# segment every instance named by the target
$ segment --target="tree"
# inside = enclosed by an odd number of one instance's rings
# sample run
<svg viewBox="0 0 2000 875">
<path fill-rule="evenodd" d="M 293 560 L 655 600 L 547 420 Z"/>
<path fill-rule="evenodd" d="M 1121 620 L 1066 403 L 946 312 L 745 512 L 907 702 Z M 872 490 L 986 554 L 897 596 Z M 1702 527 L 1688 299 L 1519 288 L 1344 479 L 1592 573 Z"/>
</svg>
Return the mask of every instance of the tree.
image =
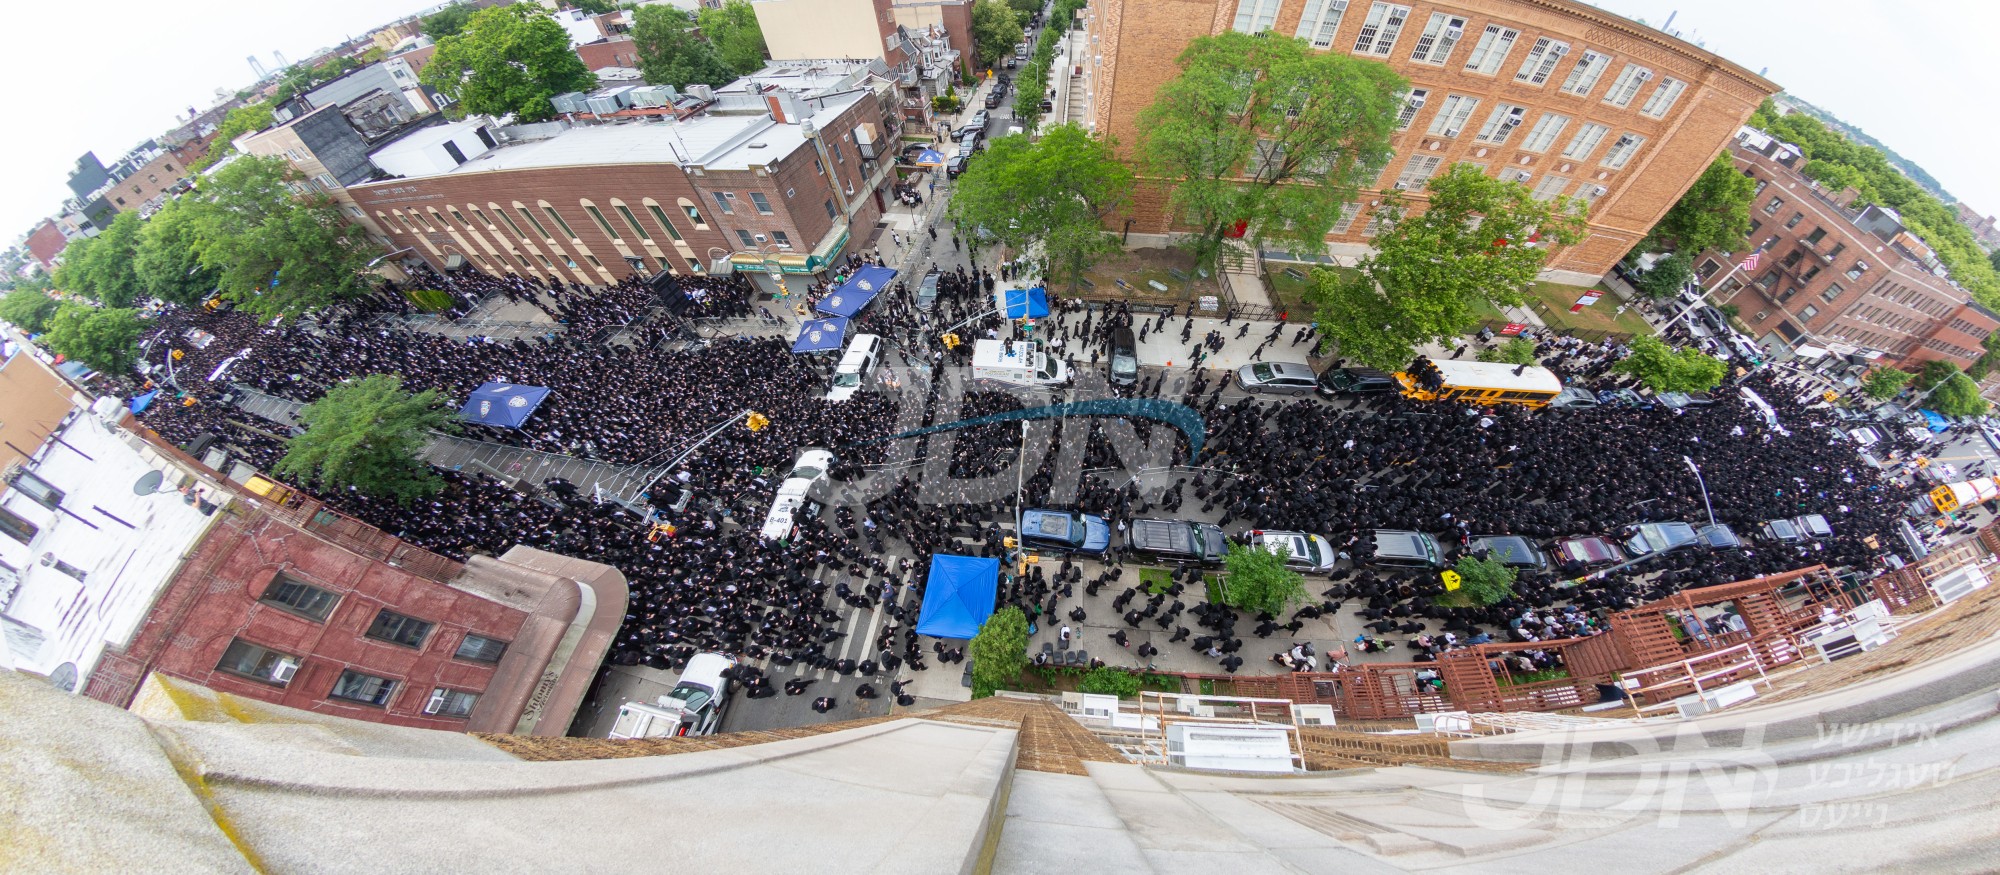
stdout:
<svg viewBox="0 0 2000 875">
<path fill-rule="evenodd" d="M 1159 89 L 1152 105 L 1141 112 L 1138 156 L 1148 174 L 1173 184 L 1167 205 L 1174 221 L 1191 230 L 1183 243 L 1201 265 L 1212 264 L 1225 240 L 1242 232 L 1258 245 L 1317 253 L 1348 201 L 1379 176 L 1392 152 L 1390 142 L 1408 85 L 1386 65 L 1340 53 L 1311 50 L 1304 40 L 1267 33 L 1252 35 L 1232 31 L 1195 39 L 1178 59 L 1182 72 Z"/>
<path fill-rule="evenodd" d="M 754 8 L 745 0 L 729 0 L 720 7 L 703 9 L 699 12 L 698 21 L 702 36 L 707 39 L 724 65 L 738 75 L 747 75 L 761 69 L 766 62 L 768 51 Z"/>
<path fill-rule="evenodd" d="M 648 83 L 669 85 L 682 91 L 691 83 L 714 85 L 725 84 L 734 78 L 711 44 L 692 31 L 692 22 L 684 12 L 668 5 L 647 5 L 635 11 L 632 32 L 642 74 Z"/>
<path fill-rule="evenodd" d="M 278 473 L 314 482 L 326 489 L 355 489 L 365 494 L 404 502 L 439 491 L 444 481 L 417 455 L 437 430 L 455 430 L 452 412 L 435 389 L 413 394 L 403 390 L 400 376 L 376 374 L 335 386 L 326 395 L 297 413 L 305 433 L 288 440 L 286 452 L 274 468 Z"/>
<path fill-rule="evenodd" d="M 1862 378 L 1861 389 L 1865 395 L 1874 400 L 1885 401 L 1895 397 L 1915 376 L 1909 372 L 1885 366 L 1872 369 Z"/>
<path fill-rule="evenodd" d="M 199 212 L 192 199 L 177 199 L 169 202 L 142 225 L 133 267 L 145 294 L 188 307 L 199 305 L 217 286 L 217 271 L 200 263 Z"/>
<path fill-rule="evenodd" d="M 1818 182 L 1830 192 L 1838 193 L 1849 187 L 1855 188 L 1863 193 L 1864 199 L 1868 199 L 1867 195 L 1872 189 L 1863 173 L 1849 165 L 1822 160 L 1807 161 L 1801 169 L 1802 174 Z"/>
<path fill-rule="evenodd" d="M 1501 344 L 1479 351 L 1476 357 L 1478 361 L 1522 365 L 1536 365 L 1538 360 L 1535 354 L 1535 343 L 1524 338 L 1514 337 Z"/>
<path fill-rule="evenodd" d="M 1670 392 L 1690 393 L 1707 391 L 1719 385 L 1726 373 L 1726 363 L 1697 349 L 1676 349 L 1653 335 L 1640 335 L 1629 343 L 1630 355 L 1613 366 L 1612 371 L 1636 377 L 1655 393 Z"/>
<path fill-rule="evenodd" d="M 1017 251 L 1040 247 L 1049 261 L 1053 275 L 1074 284 L 1099 256 L 1117 249 L 1115 240 L 1102 229 L 1105 218 L 1122 205 L 1131 190 L 1131 172 L 1115 156 L 1109 143 L 1095 137 L 1077 124 L 1069 123 L 1052 128 L 1037 142 L 1019 134 L 991 141 L 980 161 L 972 163 L 958 182 L 948 212 L 961 227 L 979 228 Z"/>
<path fill-rule="evenodd" d="M 974 42 L 976 67 L 991 68 L 1005 58 L 1023 38 L 1023 31 L 1018 18 L 1010 8 L 1000 0 L 979 0 L 973 7 L 971 15 L 971 29 Z M 1039 100 L 1040 89 L 1034 90 Z"/>
<path fill-rule="evenodd" d="M 1925 406 L 1945 416 L 1966 417 L 1984 415 L 1990 408 L 1990 404 L 1980 397 L 1978 385 L 1972 378 L 1961 372 L 1955 372 L 1932 391 Z"/>
<path fill-rule="evenodd" d="M 1458 337 L 1477 323 L 1482 302 L 1516 307 L 1523 303 L 1522 292 L 1537 276 L 1551 249 L 1582 240 L 1585 221 L 1567 197 L 1537 201 L 1522 184 L 1489 178 L 1475 166 L 1461 165 L 1429 181 L 1429 208 L 1411 218 L 1400 198 L 1386 195 L 1377 212 L 1389 230 L 1375 239 L 1376 252 L 1361 261 L 1355 274 L 1341 274 L 1316 267 L 1308 294 L 1320 330 L 1346 357 L 1383 370 L 1399 370 L 1411 361 L 1419 345 Z"/>
<path fill-rule="evenodd" d="M 473 12 L 470 7 L 459 5 L 450 5 L 422 19 L 419 26 L 422 33 L 435 41 L 462 33 Z"/>
<path fill-rule="evenodd" d="M 54 278 L 57 287 L 66 292 L 82 295 L 112 308 L 128 307 L 143 294 L 142 284 L 134 269 L 134 257 L 138 245 L 141 221 L 135 211 L 117 213 L 109 226 L 99 235 L 74 241 L 67 249 L 65 257 Z"/>
<path fill-rule="evenodd" d="M 1307 598 L 1302 576 L 1285 565 L 1289 553 L 1281 545 L 1268 549 L 1232 542 L 1224 558 L 1226 574 L 1223 587 L 1224 600 L 1228 605 L 1245 610 L 1279 615 L 1296 603 L 1302 602 Z"/>
<path fill-rule="evenodd" d="M 1035 131 L 1039 125 L 1042 115 L 1041 103 L 1045 98 L 1050 67 L 1032 57 L 1019 68 L 1012 112 L 1016 122 L 1022 125 L 1024 131 Z"/>
<path fill-rule="evenodd" d="M 613 0 L 570 0 L 570 5 L 590 15 L 601 15 L 613 12 L 618 9 L 619 4 Z"/>
<path fill-rule="evenodd" d="M 421 82 L 458 101 L 448 111 L 456 118 L 467 114 L 512 115 L 520 122 L 542 121 L 556 115 L 550 99 L 557 94 L 594 89 L 597 80 L 572 48 L 567 31 L 544 10 L 532 2 L 487 8 L 473 13 L 460 33 L 438 39 L 436 51 L 419 75 Z M 686 17 L 668 7 L 657 7 L 673 15 Z"/>
<path fill-rule="evenodd" d="M 370 292 L 365 276 L 374 246 L 360 229 L 345 222 L 331 196 L 301 188 L 302 176 L 281 157 L 244 156 L 215 174 L 189 201 L 191 232 L 199 242 L 200 265 L 216 273 L 216 283 L 224 295 L 249 312 L 266 318 L 300 314 Z"/>
<path fill-rule="evenodd" d="M 1710 249 L 1737 251 L 1745 248 L 1750 222 L 1750 207 L 1756 192 L 1756 181 L 1737 170 L 1726 152 L 1717 157 L 1653 229 L 1652 236 L 1681 252 L 1690 254 Z"/>
<path fill-rule="evenodd" d="M 29 335 L 40 334 L 47 330 L 49 321 L 58 309 L 58 302 L 39 290 L 18 283 L 16 288 L 0 299 L 0 319 L 12 324 Z"/>
<path fill-rule="evenodd" d="M 1006 5 L 1014 12 L 1023 17 L 1031 17 L 1034 13 L 1039 12 L 1042 6 L 1041 0 L 1006 0 Z"/>
<path fill-rule="evenodd" d="M 124 308 L 96 308 L 68 302 L 60 306 L 49 321 L 48 330 L 41 340 L 52 351 L 81 362 L 102 373 L 121 374 L 130 372 L 138 356 L 138 338 L 145 326 L 137 310 Z"/>
<path fill-rule="evenodd" d="M 200 171 L 211 166 L 233 151 L 233 140 L 245 133 L 263 130 L 275 123 L 270 103 L 261 102 L 230 109 L 219 126 L 206 154 L 190 165 L 189 170 Z"/>
<path fill-rule="evenodd" d="M 1517 571 L 1500 561 L 1467 555 L 1458 559 L 1453 568 L 1461 579 L 1459 592 L 1476 605 L 1485 606 L 1496 604 L 1513 596 L 1513 585 L 1517 577 Z"/>
<path fill-rule="evenodd" d="M 1677 252 L 1655 261 L 1650 270 L 1640 277 L 1637 286 L 1639 292 L 1649 298 L 1657 300 L 1671 298 L 1679 294 L 1694 275 L 1692 256 L 1684 252 Z"/>
<path fill-rule="evenodd" d="M 1078 685 L 1078 691 L 1085 693 L 1104 695 L 1114 695 L 1122 699 L 1136 697 L 1142 686 L 1140 678 L 1127 671 L 1106 666 L 1094 669 L 1085 675 Z"/>
<path fill-rule="evenodd" d="M 1939 383 L 1949 379 L 1955 374 L 1959 372 L 1957 367 L 1950 362 L 1941 360 L 1929 360 L 1924 362 L 1915 377 L 1915 386 L 1918 391 L 1929 391 Z"/>
<path fill-rule="evenodd" d="M 1026 619 L 1019 608 L 1010 605 L 996 610 L 982 625 L 967 647 L 972 660 L 973 697 L 978 698 L 992 695 L 994 691 L 1014 686 L 1029 661 L 1027 654 L 1028 632 Z"/>
</svg>

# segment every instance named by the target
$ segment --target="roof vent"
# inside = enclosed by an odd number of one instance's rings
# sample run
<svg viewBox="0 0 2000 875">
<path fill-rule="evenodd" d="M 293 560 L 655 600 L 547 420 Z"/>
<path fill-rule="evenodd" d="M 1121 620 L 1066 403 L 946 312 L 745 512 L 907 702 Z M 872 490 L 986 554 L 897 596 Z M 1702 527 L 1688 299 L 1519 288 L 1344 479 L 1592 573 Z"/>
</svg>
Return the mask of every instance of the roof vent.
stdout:
<svg viewBox="0 0 2000 875">
<path fill-rule="evenodd" d="M 748 148 L 755 149 L 760 149 L 767 148 L 767 144 L 760 142 L 755 142 L 748 144 Z"/>
</svg>

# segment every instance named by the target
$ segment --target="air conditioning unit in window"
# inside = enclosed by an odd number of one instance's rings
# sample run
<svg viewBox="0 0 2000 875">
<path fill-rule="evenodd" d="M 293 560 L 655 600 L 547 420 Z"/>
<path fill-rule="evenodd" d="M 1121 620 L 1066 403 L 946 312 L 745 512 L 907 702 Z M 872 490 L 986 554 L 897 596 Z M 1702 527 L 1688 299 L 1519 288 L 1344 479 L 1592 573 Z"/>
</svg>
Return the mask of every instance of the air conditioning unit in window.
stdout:
<svg viewBox="0 0 2000 875">
<path fill-rule="evenodd" d="M 1444 31 L 1445 38 L 1451 40 L 1456 40 L 1462 36 L 1464 30 L 1459 26 L 1448 26 Z"/>
<path fill-rule="evenodd" d="M 284 684 L 289 682 L 295 675 L 300 666 L 298 662 L 289 658 L 279 660 L 273 667 L 269 678 L 275 683 Z"/>
<path fill-rule="evenodd" d="M 1636 73 L 1636 81 L 1643 82 L 1650 81 L 1653 75 L 1651 71 L 1641 70 Z"/>
<path fill-rule="evenodd" d="M 762 234 L 754 234 L 753 239 L 760 244 L 767 242 L 768 239 L 766 235 Z"/>
<path fill-rule="evenodd" d="M 1599 185 L 1594 187 L 1594 197 L 1603 197 L 1608 193 L 1608 189 L 1605 186 Z"/>
<path fill-rule="evenodd" d="M 1448 137 L 1455 137 L 1459 135 L 1460 131 L 1458 128 L 1449 128 L 1443 132 L 1443 136 Z"/>
<path fill-rule="evenodd" d="M 1394 189 L 1399 190 L 1406 190 L 1410 188 L 1411 183 L 1404 181 L 1398 181 L 1394 183 Z"/>
<path fill-rule="evenodd" d="M 1409 106 L 1414 109 L 1420 109 L 1425 105 L 1427 98 L 1427 94 L 1421 93 L 1413 95 L 1409 99 Z"/>
<path fill-rule="evenodd" d="M 448 691 L 440 688 L 435 690 L 422 710 L 424 714 L 437 714 L 445 704 Z"/>
<path fill-rule="evenodd" d="M 1628 134 L 1620 137 L 1616 142 L 1614 148 L 1622 148 L 1627 147 L 1633 144 L 1633 137 Z"/>
</svg>

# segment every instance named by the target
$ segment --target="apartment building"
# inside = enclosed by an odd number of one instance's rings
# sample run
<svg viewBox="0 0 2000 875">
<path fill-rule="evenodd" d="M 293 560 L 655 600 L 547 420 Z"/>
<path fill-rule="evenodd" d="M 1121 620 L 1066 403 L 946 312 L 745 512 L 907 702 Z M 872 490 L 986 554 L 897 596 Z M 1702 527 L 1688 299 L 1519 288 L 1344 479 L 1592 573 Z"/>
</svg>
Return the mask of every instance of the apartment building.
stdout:
<svg viewBox="0 0 2000 875">
<path fill-rule="evenodd" d="M 1551 255 L 1552 277 L 1593 282 L 1630 250 L 1688 188 L 1765 97 L 1779 86 L 1725 59 L 1666 33 L 1573 0 L 1459 0 L 1447 3 L 1400 3 L 1363 0 L 1095 0 L 1084 13 L 1088 54 L 1063 62 L 1082 67 L 1090 125 L 1129 152 L 1142 136 L 1137 120 L 1160 86 L 1179 73 L 1172 60 L 1195 38 L 1231 30 L 1303 38 L 1316 48 L 1386 62 L 1411 83 L 1391 158 L 1374 191 L 1402 190 L 1420 204 L 1425 181 L 1456 164 L 1471 163 L 1495 177 L 1521 182 L 1543 200 L 1566 194 L 1588 203 L 1588 239 Z M 1365 191 L 1327 238 L 1334 254 L 1362 254 L 1378 224 L 1370 220 L 1380 198 Z M 1132 210 L 1132 232 L 1164 237 L 1169 231 L 1165 187 L 1141 186 Z"/>
</svg>

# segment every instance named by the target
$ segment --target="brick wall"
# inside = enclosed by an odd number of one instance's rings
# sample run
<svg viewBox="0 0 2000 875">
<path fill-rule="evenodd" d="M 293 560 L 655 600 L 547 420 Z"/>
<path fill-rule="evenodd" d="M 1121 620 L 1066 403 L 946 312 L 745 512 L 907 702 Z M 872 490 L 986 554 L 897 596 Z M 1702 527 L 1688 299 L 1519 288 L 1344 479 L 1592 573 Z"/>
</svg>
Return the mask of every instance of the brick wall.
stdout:
<svg viewBox="0 0 2000 875">
<path fill-rule="evenodd" d="M 37 225 L 25 241 L 31 255 L 47 270 L 53 270 L 55 260 L 66 247 L 68 240 L 61 232 L 54 222 L 45 219 Z"/>
</svg>

